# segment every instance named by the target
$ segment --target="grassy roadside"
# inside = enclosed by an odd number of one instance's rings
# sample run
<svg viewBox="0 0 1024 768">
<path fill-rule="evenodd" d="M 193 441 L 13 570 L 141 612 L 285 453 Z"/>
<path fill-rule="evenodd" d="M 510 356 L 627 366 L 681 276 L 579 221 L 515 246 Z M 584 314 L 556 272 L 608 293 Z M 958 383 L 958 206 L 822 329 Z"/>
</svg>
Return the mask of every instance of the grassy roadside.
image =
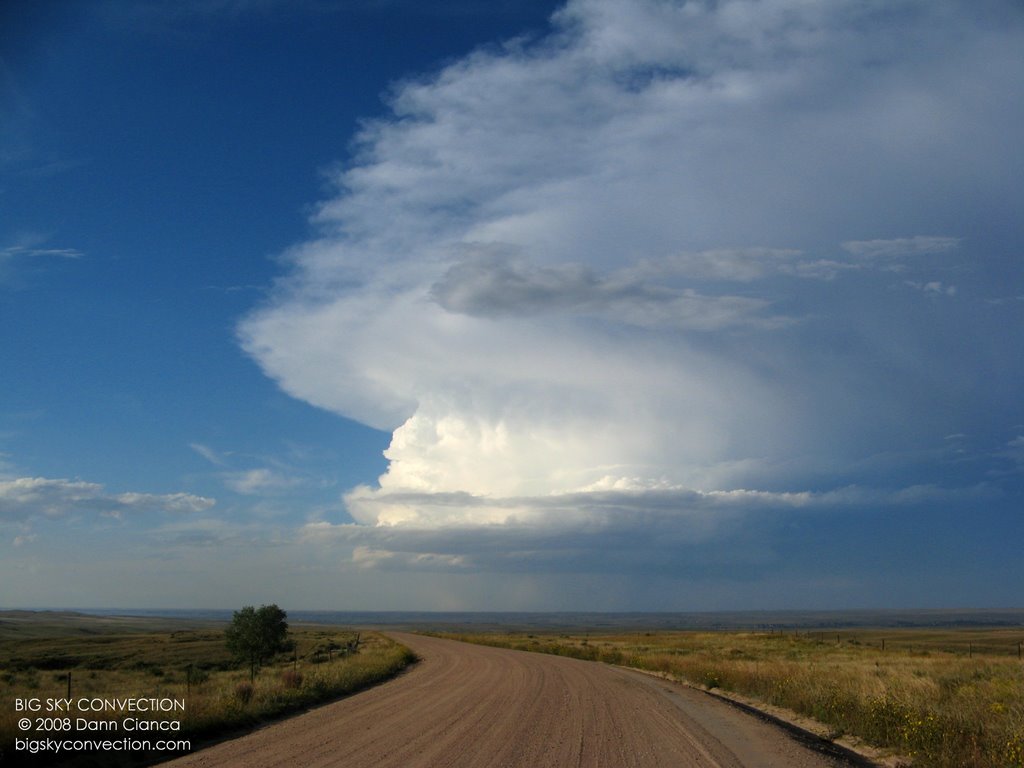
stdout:
<svg viewBox="0 0 1024 768">
<path fill-rule="evenodd" d="M 1017 642 L 1024 638 L 1023 630 L 895 630 L 860 632 L 813 632 L 800 635 L 732 632 L 671 632 L 589 635 L 502 633 L 450 634 L 445 636 L 476 643 L 606 662 L 660 673 L 703 687 L 734 692 L 811 717 L 831 727 L 833 738 L 850 734 L 878 747 L 909 756 L 922 768 L 1024 768 L 1024 663 L 1017 658 Z"/>
<path fill-rule="evenodd" d="M 165 721 L 176 730 L 129 734 L 138 738 L 189 739 L 194 747 L 314 705 L 354 693 L 395 676 L 416 659 L 410 650 L 377 633 L 360 633 L 357 648 L 349 652 L 357 633 L 344 628 L 315 626 L 297 627 L 290 632 L 296 650 L 278 656 L 251 681 L 248 668 L 238 668 L 225 649 L 223 628 L 213 625 L 150 633 L 143 622 L 104 627 L 88 626 L 92 618 L 77 622 L 74 617 L 23 623 L 5 622 L 0 616 L 0 754 L 3 765 L 24 764 L 30 765 L 55 764 L 52 755 L 33 758 L 13 750 L 15 738 L 116 738 L 125 736 L 124 719 L 133 713 L 73 711 L 70 718 L 71 730 L 41 733 L 19 729 L 18 721 L 28 713 L 15 711 L 15 699 L 67 698 L 69 673 L 72 700 L 152 698 L 182 701 L 185 711 L 133 715 L 139 719 Z M 140 756 L 79 755 L 74 764 L 121 765 L 138 764 Z M 33 722 L 50 713 L 42 712 L 29 715 Z M 63 729 L 63 724 L 51 722 L 49 726 Z M 173 755 L 164 753 L 156 756 L 167 760 Z"/>
</svg>

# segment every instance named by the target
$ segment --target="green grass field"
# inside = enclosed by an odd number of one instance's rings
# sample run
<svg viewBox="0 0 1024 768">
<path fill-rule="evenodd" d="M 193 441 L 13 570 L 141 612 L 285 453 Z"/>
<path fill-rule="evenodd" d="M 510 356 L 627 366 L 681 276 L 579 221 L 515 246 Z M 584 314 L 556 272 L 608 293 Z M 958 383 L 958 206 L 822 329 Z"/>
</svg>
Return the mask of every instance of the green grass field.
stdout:
<svg viewBox="0 0 1024 768">
<path fill-rule="evenodd" d="M 185 712 L 147 715 L 146 719 L 180 720 L 181 731 L 159 736 L 191 739 L 193 747 L 318 703 L 348 695 L 394 676 L 416 659 L 409 650 L 376 633 L 360 633 L 356 651 L 346 651 L 358 634 L 347 628 L 313 625 L 292 627 L 289 636 L 295 648 L 266 663 L 252 683 L 248 666 L 232 659 L 225 646 L 224 625 L 210 622 L 183 622 L 159 619 L 103 618 L 73 614 L 8 612 L 0 614 L 0 754 L 38 765 L 13 752 L 15 738 L 32 738 L 41 734 L 19 729 L 17 721 L 26 715 L 15 710 L 15 699 L 66 698 L 70 689 L 71 699 L 162 698 L 185 701 Z M 139 756 L 105 756 L 99 765 L 137 764 Z M 127 713 L 89 713 L 83 717 L 96 721 L 125 718 Z M 67 733 L 66 738 L 96 737 L 96 733 Z M 73 723 L 83 714 L 76 712 Z"/>
<path fill-rule="evenodd" d="M 467 641 L 617 664 L 659 673 L 706 688 L 733 692 L 813 718 L 829 727 L 832 738 L 850 734 L 894 754 L 907 756 L 920 768 L 1024 768 L 1024 661 L 1017 658 L 1024 629 L 888 629 L 845 631 L 801 631 L 799 635 L 755 632 L 632 632 L 625 634 L 484 633 L 449 635 Z"/>
</svg>

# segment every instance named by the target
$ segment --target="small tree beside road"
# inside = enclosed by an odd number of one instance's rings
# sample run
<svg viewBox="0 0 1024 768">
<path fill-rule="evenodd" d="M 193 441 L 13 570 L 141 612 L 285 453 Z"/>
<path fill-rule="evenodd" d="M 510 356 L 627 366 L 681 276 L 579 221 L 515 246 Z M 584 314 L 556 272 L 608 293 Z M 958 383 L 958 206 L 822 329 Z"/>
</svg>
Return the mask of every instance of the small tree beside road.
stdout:
<svg viewBox="0 0 1024 768">
<path fill-rule="evenodd" d="M 269 658 L 279 651 L 286 650 L 288 627 L 285 612 L 275 604 L 261 606 L 258 610 L 249 605 L 234 613 L 231 624 L 226 631 L 227 648 L 238 658 L 248 662 L 250 666 L 250 680 L 254 679 L 257 669 Z"/>
</svg>

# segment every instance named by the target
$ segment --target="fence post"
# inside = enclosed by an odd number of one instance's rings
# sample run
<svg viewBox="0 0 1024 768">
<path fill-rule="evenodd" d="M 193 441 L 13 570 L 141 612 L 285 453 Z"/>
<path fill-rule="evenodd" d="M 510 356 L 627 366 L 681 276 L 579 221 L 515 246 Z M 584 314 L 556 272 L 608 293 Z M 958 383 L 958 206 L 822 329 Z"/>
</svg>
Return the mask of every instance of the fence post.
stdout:
<svg viewBox="0 0 1024 768">
<path fill-rule="evenodd" d="M 70 670 L 67 674 L 67 699 L 71 699 L 72 676 Z"/>
</svg>

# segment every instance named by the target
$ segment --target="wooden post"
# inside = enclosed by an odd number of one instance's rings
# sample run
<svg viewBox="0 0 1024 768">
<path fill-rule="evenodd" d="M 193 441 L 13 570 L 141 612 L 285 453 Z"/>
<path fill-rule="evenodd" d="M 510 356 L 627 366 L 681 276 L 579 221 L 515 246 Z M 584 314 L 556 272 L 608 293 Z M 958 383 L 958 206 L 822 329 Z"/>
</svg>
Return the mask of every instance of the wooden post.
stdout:
<svg viewBox="0 0 1024 768">
<path fill-rule="evenodd" d="M 67 699 L 71 699 L 72 676 L 70 670 L 67 674 Z"/>
<path fill-rule="evenodd" d="M 884 637 L 881 641 L 881 649 L 884 653 L 885 649 L 885 641 Z"/>
</svg>

